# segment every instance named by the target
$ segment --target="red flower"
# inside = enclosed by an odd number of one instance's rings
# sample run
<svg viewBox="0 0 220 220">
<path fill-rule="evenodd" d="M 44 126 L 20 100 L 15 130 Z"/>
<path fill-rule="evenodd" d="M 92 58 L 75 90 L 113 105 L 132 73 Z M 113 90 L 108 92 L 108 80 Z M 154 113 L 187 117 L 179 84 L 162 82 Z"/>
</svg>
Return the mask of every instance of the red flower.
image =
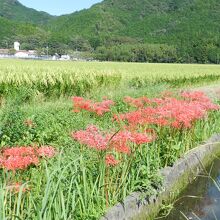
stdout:
<svg viewBox="0 0 220 220">
<path fill-rule="evenodd" d="M 20 170 L 25 169 L 31 165 L 37 165 L 39 162 L 39 160 L 37 156 L 11 156 L 2 160 L 1 161 L 1 165 L 4 169 L 11 170 Z"/>
<path fill-rule="evenodd" d="M 133 98 L 128 96 L 124 98 L 124 102 L 128 103 L 130 105 L 138 108 L 142 108 L 147 105 L 151 103 L 150 99 L 146 98 L 148 97 Z"/>
<path fill-rule="evenodd" d="M 107 166 L 115 166 L 119 164 L 119 161 L 115 159 L 115 157 L 113 155 L 109 154 L 105 156 L 107 157 L 106 158 L 105 161 Z"/>
<path fill-rule="evenodd" d="M 79 111 L 84 110 L 95 113 L 98 115 L 102 116 L 105 113 L 110 111 L 110 107 L 115 104 L 114 103 L 112 100 L 105 100 L 101 102 L 94 102 L 90 100 L 87 100 L 81 97 L 73 97 L 72 100 L 73 98 L 74 107 L 73 111 L 76 112 L 81 112 Z"/>
<path fill-rule="evenodd" d="M 33 147 L 16 147 L 5 149 L 2 152 L 2 157 L 0 157 L 0 167 L 1 167 L 8 170 L 14 170 L 12 171 L 18 170 L 22 170 L 27 168 L 32 165 L 38 165 L 39 163 L 39 157 L 43 156 L 47 157 L 51 158 L 50 157 L 54 156 L 55 152 L 55 148 L 48 146 L 43 146 L 38 149 Z"/>
<path fill-rule="evenodd" d="M 136 143 L 138 145 L 146 143 L 148 143 L 152 142 L 152 138 L 147 136 L 146 134 L 140 133 L 134 133 L 132 134 L 133 142 Z"/>
<path fill-rule="evenodd" d="M 85 130 L 83 130 L 72 133 L 72 138 L 76 140 L 82 144 L 86 145 L 91 148 L 93 148 L 97 150 L 104 150 L 113 149 L 120 153 L 129 154 L 130 154 L 131 150 L 129 144 L 134 143 L 138 145 L 151 142 L 155 139 L 155 135 L 154 138 L 151 134 L 149 135 L 145 134 L 147 133 L 140 133 L 133 131 L 132 132 L 127 130 L 123 131 L 120 131 L 116 133 L 110 132 L 112 133 L 106 133 L 99 131 L 99 130 L 96 126 L 92 125 Z"/>
<path fill-rule="evenodd" d="M 212 103 L 210 99 L 202 93 L 198 92 L 193 93 L 182 93 L 183 100 L 178 100 L 174 98 L 168 97 L 164 97 L 163 99 L 159 98 L 153 99 L 147 102 L 149 106 L 143 106 L 142 104 L 138 104 L 139 108 L 138 110 L 116 116 L 114 116 L 114 119 L 119 122 L 122 121 L 126 121 L 130 127 L 135 127 L 138 125 L 150 125 L 167 126 L 171 126 L 178 129 L 185 128 L 190 128 L 196 120 L 204 118 L 210 110 L 218 110 L 219 106 Z M 130 98 L 126 98 L 127 102 L 134 103 L 134 101 Z"/>
<path fill-rule="evenodd" d="M 28 155 L 30 156 L 31 155 L 36 155 L 36 149 L 32 147 L 14 147 L 12 148 L 8 148 L 3 151 L 3 155 L 4 157 L 15 156 L 20 156 L 20 157 Z"/>
<path fill-rule="evenodd" d="M 72 133 L 72 138 L 76 140 L 82 144 L 86 145 L 97 150 L 107 150 L 108 140 L 104 135 L 96 126 L 92 125 L 90 127 L 89 125 L 85 131 L 83 131 L 83 130 Z"/>
</svg>

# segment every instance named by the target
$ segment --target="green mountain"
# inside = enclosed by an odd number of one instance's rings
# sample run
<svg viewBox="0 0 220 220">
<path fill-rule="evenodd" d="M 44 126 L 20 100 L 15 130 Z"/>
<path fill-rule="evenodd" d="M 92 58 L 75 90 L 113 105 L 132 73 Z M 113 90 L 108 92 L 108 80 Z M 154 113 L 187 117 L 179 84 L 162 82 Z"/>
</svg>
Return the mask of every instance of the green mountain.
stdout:
<svg viewBox="0 0 220 220">
<path fill-rule="evenodd" d="M 190 41 L 199 37 L 204 38 L 210 38 L 218 36 L 220 32 L 220 0 L 211 0 L 207 1 L 201 0 L 133 0 L 132 2 L 129 0 L 104 0 L 103 2 L 95 5 L 89 9 L 80 11 L 72 14 L 59 17 L 50 23 L 50 29 L 58 35 L 61 33 L 66 35 L 64 36 L 79 36 L 79 35 L 88 39 L 93 38 L 124 37 L 128 37 L 155 43 L 167 43 L 171 44 L 184 41 Z"/>
<path fill-rule="evenodd" d="M 0 17 L 0 48 L 13 48 L 13 42 L 16 41 L 21 41 L 22 43 L 22 48 L 20 49 L 35 49 L 40 46 L 44 46 L 44 41 L 41 39 L 47 39 L 48 33 L 44 30 L 36 26 L 37 25 L 19 23 L 14 21 L 13 21 Z"/>
<path fill-rule="evenodd" d="M 31 25 L 19 23 L 0 17 L 0 39 L 4 41 L 4 40 L 9 39 L 7 40 L 12 39 L 16 40 L 16 37 L 21 36 L 28 36 L 28 35 L 36 33 L 38 28 L 37 27 L 30 24 Z"/>
<path fill-rule="evenodd" d="M 105 0 L 100 3 L 96 4 L 89 9 L 79 11 L 71 14 L 55 17 L 50 16 L 46 13 L 27 8 L 15 0 L 0 0 L 0 14 L 5 20 L 0 19 L 0 35 L 3 35 L 1 23 L 5 26 L 5 35 L 13 37 L 13 30 L 18 39 L 22 43 L 26 43 L 25 48 L 35 47 L 40 48 L 44 47 L 48 44 L 50 53 L 65 53 L 70 50 L 85 51 L 94 51 L 99 59 L 108 60 L 138 61 L 161 62 L 197 62 L 201 63 L 210 62 L 220 62 L 220 0 L 214 0 L 132 0 Z M 24 23 L 22 28 L 13 28 L 12 20 L 19 22 L 18 26 Z M 27 21 L 32 24 L 25 28 Z M 29 33 L 30 27 L 34 30 Z"/>
<path fill-rule="evenodd" d="M 0 17 L 7 18 L 5 19 L 13 20 L 19 22 L 30 23 L 39 24 L 41 25 L 46 23 L 54 17 L 45 12 L 40 12 L 36 10 L 26 7 L 16 0 L 0 0 Z"/>
</svg>

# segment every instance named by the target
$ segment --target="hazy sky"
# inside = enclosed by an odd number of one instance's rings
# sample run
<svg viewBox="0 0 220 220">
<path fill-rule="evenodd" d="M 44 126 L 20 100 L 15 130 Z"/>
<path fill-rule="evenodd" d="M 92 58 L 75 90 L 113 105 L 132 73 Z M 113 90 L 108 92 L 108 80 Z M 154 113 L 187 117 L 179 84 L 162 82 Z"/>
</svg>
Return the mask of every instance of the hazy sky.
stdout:
<svg viewBox="0 0 220 220">
<path fill-rule="evenodd" d="M 18 0 L 24 5 L 28 7 L 33 8 L 34 8 L 41 11 L 45 11 L 53 15 L 58 15 L 65 14 L 73 12 L 77 10 L 82 10 L 80 9 L 88 8 L 94 4 L 98 2 L 100 2 L 103 0 Z"/>
</svg>

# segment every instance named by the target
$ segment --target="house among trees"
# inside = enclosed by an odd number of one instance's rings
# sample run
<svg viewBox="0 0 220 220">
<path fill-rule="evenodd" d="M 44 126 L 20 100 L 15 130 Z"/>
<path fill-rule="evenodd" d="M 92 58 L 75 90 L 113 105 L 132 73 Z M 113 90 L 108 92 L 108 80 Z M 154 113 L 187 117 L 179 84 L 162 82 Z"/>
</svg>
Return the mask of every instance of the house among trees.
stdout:
<svg viewBox="0 0 220 220">
<path fill-rule="evenodd" d="M 45 55 L 45 52 L 41 54 L 40 55 L 39 50 L 21 50 L 20 47 L 20 43 L 18 42 L 14 42 L 14 47 L 10 49 L 1 49 L 0 47 L 0 58 L 16 58 L 31 59 L 54 60 L 63 60 L 61 61 L 71 60 L 71 56 L 67 54 L 65 55 L 55 53 L 55 55 L 53 56 L 49 55 L 48 50 L 48 46 L 47 49 L 47 55 Z M 78 61 L 78 58 L 77 59 Z"/>
<path fill-rule="evenodd" d="M 36 51 L 34 50 L 27 50 L 29 51 L 25 50 L 20 50 L 20 43 L 18 42 L 14 42 L 14 49 L 15 51 L 14 56 L 17 58 L 32 58 L 36 56 Z"/>
<path fill-rule="evenodd" d="M 12 57 L 12 56 L 16 58 L 35 58 L 36 56 L 36 51 L 34 50 L 20 50 L 20 43 L 18 42 L 14 42 L 14 48 L 10 49 L 0 49 L 0 57 Z"/>
<path fill-rule="evenodd" d="M 36 52 L 33 50 L 27 50 L 29 51 L 23 50 L 18 50 L 20 51 L 16 51 L 14 55 L 16 58 L 34 58 L 36 56 Z"/>
</svg>

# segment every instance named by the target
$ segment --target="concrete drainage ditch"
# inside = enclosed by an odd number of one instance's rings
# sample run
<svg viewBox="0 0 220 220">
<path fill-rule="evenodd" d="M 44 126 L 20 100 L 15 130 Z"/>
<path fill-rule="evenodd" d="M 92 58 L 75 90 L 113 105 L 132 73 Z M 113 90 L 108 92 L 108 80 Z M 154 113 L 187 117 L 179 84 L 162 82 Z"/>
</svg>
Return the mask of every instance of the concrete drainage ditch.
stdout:
<svg viewBox="0 0 220 220">
<path fill-rule="evenodd" d="M 164 179 L 162 190 L 159 191 L 158 194 L 147 198 L 141 193 L 136 192 L 132 194 L 125 198 L 123 202 L 116 205 L 108 210 L 107 213 L 99 220 L 150 220 L 154 219 L 157 215 L 163 203 L 168 203 L 174 201 L 177 196 L 185 189 L 190 182 L 195 179 L 198 174 L 216 158 L 216 156 L 220 155 L 220 134 L 214 135 L 207 141 L 203 144 L 193 149 L 187 153 L 181 158 L 177 160 L 173 167 L 168 167 L 164 168 L 160 171 Z"/>
</svg>

